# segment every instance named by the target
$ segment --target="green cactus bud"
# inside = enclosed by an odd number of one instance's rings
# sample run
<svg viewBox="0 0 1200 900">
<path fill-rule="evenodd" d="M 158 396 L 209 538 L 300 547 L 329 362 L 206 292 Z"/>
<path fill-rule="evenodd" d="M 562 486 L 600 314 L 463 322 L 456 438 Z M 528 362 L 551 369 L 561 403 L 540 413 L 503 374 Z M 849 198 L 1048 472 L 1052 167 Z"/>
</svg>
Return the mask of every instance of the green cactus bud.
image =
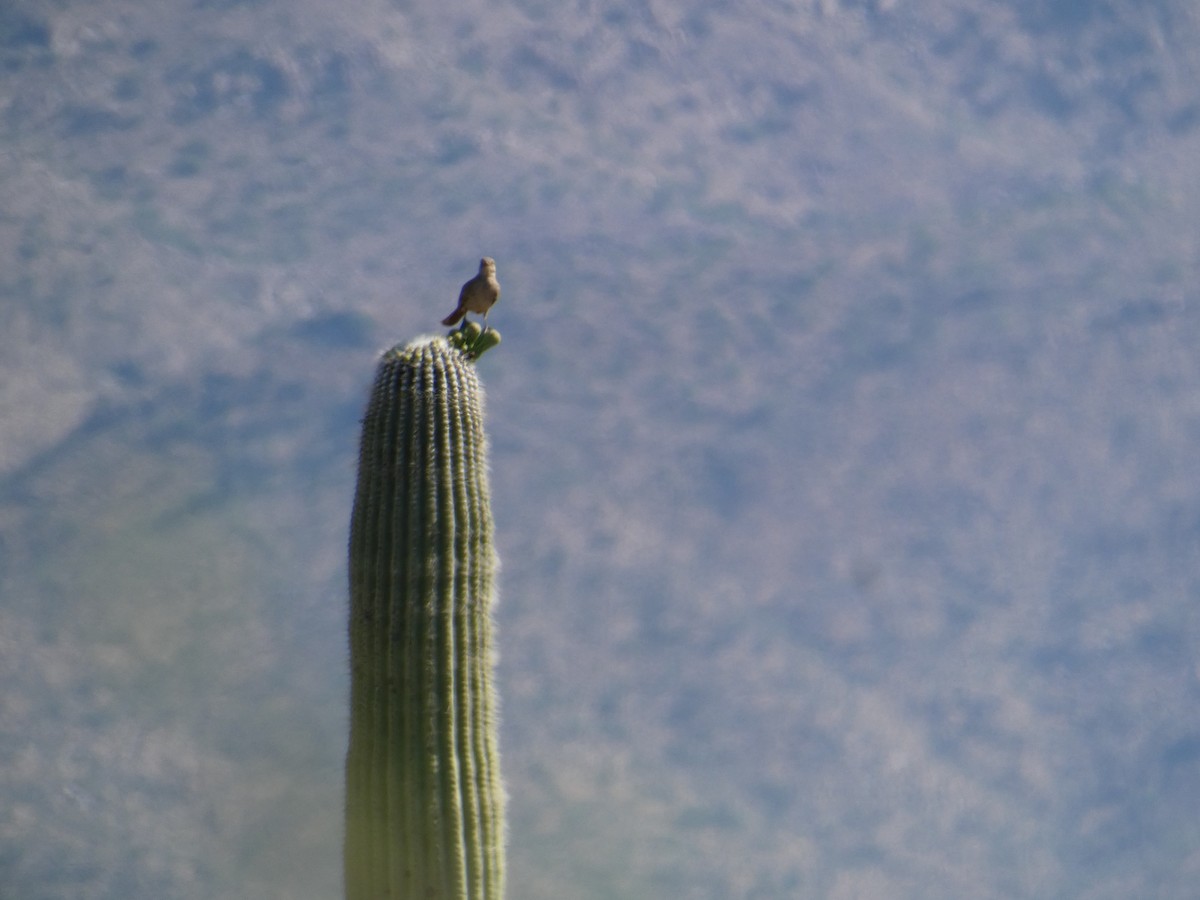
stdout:
<svg viewBox="0 0 1200 900">
<path fill-rule="evenodd" d="M 500 344 L 501 340 L 500 332 L 493 328 L 488 328 L 475 340 L 471 352 L 473 357 L 477 359 L 488 350 Z"/>
<path fill-rule="evenodd" d="M 470 359 L 477 359 L 488 350 L 498 345 L 501 341 L 500 333 L 494 327 L 485 329 L 476 323 L 464 320 L 462 326 L 451 330 L 447 335 L 447 339 L 452 346 L 463 351 Z"/>
<path fill-rule="evenodd" d="M 492 686 L 492 612 L 496 558 L 493 547 L 482 389 L 469 356 L 441 337 L 390 349 L 381 359 L 363 423 L 358 478 L 350 533 L 351 730 L 346 762 L 345 888 L 347 900 L 501 900 L 504 889 L 504 799 L 498 755 L 496 698 Z"/>
<path fill-rule="evenodd" d="M 464 319 L 461 326 L 453 329 L 447 334 L 447 339 L 452 346 L 470 355 L 476 341 L 482 332 L 482 327 L 477 323 Z"/>
</svg>

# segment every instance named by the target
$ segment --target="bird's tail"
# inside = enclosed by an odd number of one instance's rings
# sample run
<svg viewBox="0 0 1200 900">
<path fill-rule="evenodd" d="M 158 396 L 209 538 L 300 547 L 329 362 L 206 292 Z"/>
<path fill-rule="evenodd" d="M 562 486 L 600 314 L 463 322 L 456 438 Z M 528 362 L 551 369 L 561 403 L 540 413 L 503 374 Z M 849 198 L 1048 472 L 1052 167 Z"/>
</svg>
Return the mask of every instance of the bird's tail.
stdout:
<svg viewBox="0 0 1200 900">
<path fill-rule="evenodd" d="M 441 323 L 443 326 L 450 327 L 456 324 L 465 316 L 466 311 L 461 308 L 456 310 L 446 317 Z"/>
</svg>

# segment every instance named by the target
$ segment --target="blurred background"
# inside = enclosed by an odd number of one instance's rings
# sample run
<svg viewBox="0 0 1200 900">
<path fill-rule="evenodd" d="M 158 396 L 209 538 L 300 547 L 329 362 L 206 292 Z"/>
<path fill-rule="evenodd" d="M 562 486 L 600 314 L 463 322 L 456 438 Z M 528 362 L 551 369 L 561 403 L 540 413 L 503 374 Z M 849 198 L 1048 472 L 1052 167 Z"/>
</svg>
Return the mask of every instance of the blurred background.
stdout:
<svg viewBox="0 0 1200 900">
<path fill-rule="evenodd" d="M 503 565 L 498 627 L 503 762 L 510 796 L 509 895 L 520 900 L 640 898 L 1193 898 L 1200 875 L 1200 362 L 1200 8 L 1190 0 L 745 0 L 510 0 L 448 4 L 416 0 L 5 0 L 0 15 L 0 890 L 2 898 L 338 898 L 343 761 L 347 727 L 346 544 L 361 412 L 379 351 L 437 328 L 482 255 L 495 256 L 504 296 L 489 318 L 505 341 L 478 364 L 488 392 L 494 510 Z"/>
</svg>

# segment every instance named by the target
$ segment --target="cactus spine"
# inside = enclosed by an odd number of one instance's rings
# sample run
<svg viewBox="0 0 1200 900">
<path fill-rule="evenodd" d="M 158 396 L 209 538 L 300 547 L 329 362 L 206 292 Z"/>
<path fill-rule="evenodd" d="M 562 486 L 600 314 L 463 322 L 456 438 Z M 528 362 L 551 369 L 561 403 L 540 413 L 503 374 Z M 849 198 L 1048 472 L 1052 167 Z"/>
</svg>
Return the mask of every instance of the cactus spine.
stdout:
<svg viewBox="0 0 1200 900">
<path fill-rule="evenodd" d="M 498 758 L 490 619 L 495 569 L 481 388 L 470 356 L 439 337 L 388 350 L 380 362 L 364 420 L 350 540 L 351 731 L 346 763 L 345 887 L 347 900 L 501 900 L 504 889 L 504 800 Z"/>
</svg>

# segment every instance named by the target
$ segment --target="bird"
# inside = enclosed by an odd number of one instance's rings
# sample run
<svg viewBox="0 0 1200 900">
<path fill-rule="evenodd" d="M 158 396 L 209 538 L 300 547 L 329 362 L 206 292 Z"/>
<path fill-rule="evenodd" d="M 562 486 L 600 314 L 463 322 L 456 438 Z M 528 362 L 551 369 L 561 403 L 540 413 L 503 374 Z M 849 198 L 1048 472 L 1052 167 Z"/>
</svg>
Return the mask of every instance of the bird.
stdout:
<svg viewBox="0 0 1200 900">
<path fill-rule="evenodd" d="M 442 321 L 442 325 L 449 327 L 459 322 L 469 311 L 483 315 L 485 328 L 488 311 L 500 297 L 500 285 L 496 278 L 495 261 L 489 257 L 484 257 L 480 261 L 478 274 L 463 285 L 460 292 L 456 309 Z"/>
</svg>

